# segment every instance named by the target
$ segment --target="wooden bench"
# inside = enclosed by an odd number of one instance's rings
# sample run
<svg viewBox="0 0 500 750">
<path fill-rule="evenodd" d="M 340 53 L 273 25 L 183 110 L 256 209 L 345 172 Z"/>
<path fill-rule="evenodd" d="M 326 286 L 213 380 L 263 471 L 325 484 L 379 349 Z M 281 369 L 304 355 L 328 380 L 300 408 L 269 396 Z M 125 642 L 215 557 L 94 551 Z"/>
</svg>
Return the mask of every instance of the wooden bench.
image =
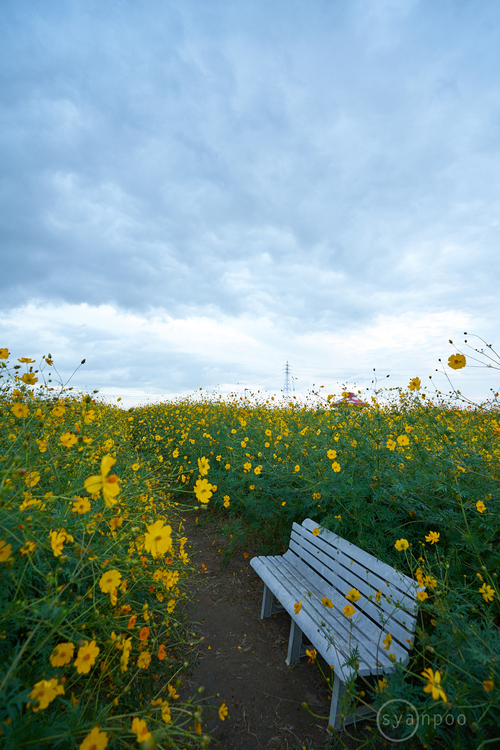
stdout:
<svg viewBox="0 0 500 750">
<path fill-rule="evenodd" d="M 355 672 L 363 676 L 385 674 L 395 669 L 394 660 L 407 665 L 413 644 L 418 601 L 415 596 L 420 589 L 417 582 L 330 531 L 320 529 L 318 534 L 318 524 L 307 518 L 301 525 L 294 523 L 288 550 L 283 556 L 254 557 L 250 563 L 264 583 L 261 619 L 285 609 L 292 618 L 286 664 L 291 664 L 298 661 L 306 653 L 302 641 L 302 633 L 334 670 L 334 676 L 329 723 L 335 731 L 363 716 L 375 713 L 370 707 L 361 706 L 350 716 L 342 716 L 341 711 L 347 682 Z M 360 592 L 359 601 L 347 601 L 346 594 L 354 588 Z M 354 615 L 348 618 L 342 611 L 350 603 L 355 609 Z M 349 666 L 345 663 L 358 649 L 356 666 Z M 389 633 L 393 639 L 387 651 L 383 641 Z M 333 604 L 333 608 L 322 605 L 322 597 L 327 597 Z M 294 605 L 300 601 L 302 606 L 296 615 Z M 278 606 L 274 601 L 274 597 L 279 600 Z"/>
</svg>

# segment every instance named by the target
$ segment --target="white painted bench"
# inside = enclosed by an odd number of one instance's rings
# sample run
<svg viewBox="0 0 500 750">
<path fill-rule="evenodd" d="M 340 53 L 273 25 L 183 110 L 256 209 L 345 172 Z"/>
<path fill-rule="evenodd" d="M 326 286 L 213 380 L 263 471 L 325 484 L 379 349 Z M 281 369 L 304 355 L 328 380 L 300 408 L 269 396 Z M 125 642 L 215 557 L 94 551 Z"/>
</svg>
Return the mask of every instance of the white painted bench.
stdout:
<svg viewBox="0 0 500 750">
<path fill-rule="evenodd" d="M 363 716 L 374 713 L 368 706 L 358 707 L 352 716 L 343 716 L 341 710 L 347 682 L 355 671 L 361 676 L 378 675 L 392 671 L 395 667 L 390 655 L 406 666 L 413 643 L 418 601 L 415 596 L 420 589 L 417 582 L 330 531 L 320 529 L 319 535 L 312 534 L 319 526 L 309 518 L 300 525 L 294 522 L 288 551 L 282 556 L 254 557 L 250 563 L 264 583 L 261 619 L 285 609 L 292 618 L 286 664 L 290 664 L 298 661 L 306 653 L 302 643 L 302 633 L 335 671 L 329 721 L 330 726 L 337 730 Z M 357 602 L 351 602 L 346 599 L 347 591 L 356 588 L 361 596 Z M 357 667 L 345 664 L 356 648 L 358 652 Z M 342 611 L 349 603 L 356 609 L 355 614 L 348 618 Z M 393 639 L 387 651 L 382 641 L 389 633 Z M 325 607 L 321 601 L 324 596 L 331 600 L 333 608 Z M 300 601 L 302 605 L 299 613 L 295 615 L 294 605 Z"/>
</svg>

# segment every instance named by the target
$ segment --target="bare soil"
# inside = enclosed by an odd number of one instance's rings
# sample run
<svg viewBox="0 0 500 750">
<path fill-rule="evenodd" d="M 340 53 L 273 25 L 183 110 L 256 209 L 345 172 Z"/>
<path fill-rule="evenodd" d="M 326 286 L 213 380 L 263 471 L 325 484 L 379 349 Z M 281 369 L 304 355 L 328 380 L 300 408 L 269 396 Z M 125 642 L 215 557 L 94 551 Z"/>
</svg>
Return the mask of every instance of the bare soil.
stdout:
<svg viewBox="0 0 500 750">
<path fill-rule="evenodd" d="M 194 629 L 203 640 L 197 649 L 195 666 L 183 678 L 184 689 L 191 694 L 200 686 L 204 687 L 203 697 L 219 696 L 210 702 L 219 706 L 224 699 L 229 710 L 229 717 L 221 723 L 216 710 L 212 716 L 203 715 L 203 730 L 212 736 L 211 746 L 223 750 L 316 750 L 338 746 L 327 731 L 330 695 L 317 666 L 305 660 L 288 668 L 285 662 L 291 617 L 285 612 L 264 620 L 260 619 L 263 583 L 248 563 L 256 551 L 250 549 L 240 553 L 225 568 L 221 568 L 221 554 L 226 541 L 218 534 L 216 525 L 210 524 L 203 527 L 188 517 L 185 521 L 191 563 L 199 573 L 191 585 L 187 610 L 188 619 L 195 624 Z M 304 701 L 324 720 L 317 719 L 301 706 Z"/>
</svg>

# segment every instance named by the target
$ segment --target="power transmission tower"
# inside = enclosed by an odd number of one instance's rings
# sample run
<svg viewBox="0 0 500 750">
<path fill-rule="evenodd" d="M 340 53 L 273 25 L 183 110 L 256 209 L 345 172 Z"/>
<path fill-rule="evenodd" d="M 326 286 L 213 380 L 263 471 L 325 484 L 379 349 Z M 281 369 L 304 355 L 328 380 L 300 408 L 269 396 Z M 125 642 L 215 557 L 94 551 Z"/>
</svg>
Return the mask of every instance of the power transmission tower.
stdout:
<svg viewBox="0 0 500 750">
<path fill-rule="evenodd" d="M 290 397 L 291 389 L 290 368 L 288 362 L 286 363 L 285 372 L 285 378 L 284 382 L 283 393 L 285 398 L 289 398 Z"/>
</svg>

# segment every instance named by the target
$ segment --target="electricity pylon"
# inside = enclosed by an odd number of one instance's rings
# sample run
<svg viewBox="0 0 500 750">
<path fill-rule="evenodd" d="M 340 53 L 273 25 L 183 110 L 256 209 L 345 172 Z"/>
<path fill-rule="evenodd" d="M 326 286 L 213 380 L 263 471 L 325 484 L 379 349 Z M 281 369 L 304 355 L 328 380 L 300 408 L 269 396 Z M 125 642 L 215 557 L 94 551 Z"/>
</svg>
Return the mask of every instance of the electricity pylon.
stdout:
<svg viewBox="0 0 500 750">
<path fill-rule="evenodd" d="M 291 385 L 290 372 L 290 368 L 288 362 L 286 363 L 285 372 L 285 377 L 283 390 L 283 394 L 285 398 L 289 398 L 291 393 L 292 388 Z"/>
</svg>

